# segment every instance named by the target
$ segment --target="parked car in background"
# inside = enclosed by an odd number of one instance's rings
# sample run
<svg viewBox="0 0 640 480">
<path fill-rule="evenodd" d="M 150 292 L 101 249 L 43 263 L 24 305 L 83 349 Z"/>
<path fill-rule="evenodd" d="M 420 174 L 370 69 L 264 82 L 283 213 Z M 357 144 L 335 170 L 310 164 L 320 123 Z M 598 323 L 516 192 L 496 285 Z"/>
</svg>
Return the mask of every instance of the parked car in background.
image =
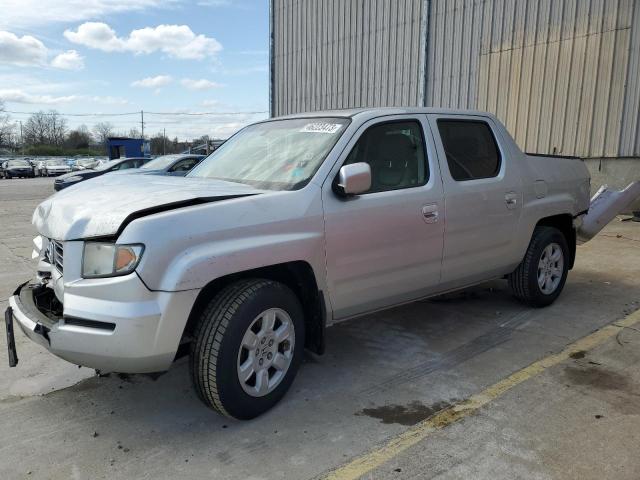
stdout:
<svg viewBox="0 0 640 480">
<path fill-rule="evenodd" d="M 67 164 L 65 160 L 61 159 L 50 159 L 46 160 L 41 168 L 39 167 L 41 177 L 42 176 L 55 176 L 60 175 L 71 172 L 71 167 Z"/>
<path fill-rule="evenodd" d="M 2 173 L 3 178 L 9 179 L 14 178 L 34 178 L 34 172 L 33 168 L 28 160 L 20 159 L 14 159 L 3 162 Z"/>
<path fill-rule="evenodd" d="M 96 168 L 73 172 L 63 175 L 55 180 L 54 185 L 54 190 L 58 191 L 86 180 L 93 178 L 112 172 L 122 171 L 124 170 L 138 168 L 152 159 L 144 157 L 136 157 L 134 158 L 121 158 L 107 162 Z"/>
<path fill-rule="evenodd" d="M 98 166 L 98 161 L 96 159 L 92 158 L 81 158 L 76 161 L 76 162 L 74 166 L 72 167 L 72 171 L 79 171 L 83 170 L 92 169 Z"/>
<path fill-rule="evenodd" d="M 122 173 L 137 174 L 153 174 L 160 175 L 183 176 L 185 175 L 205 158 L 205 155 L 189 154 L 171 154 L 157 157 L 144 164 L 139 168 L 128 171 Z"/>
</svg>

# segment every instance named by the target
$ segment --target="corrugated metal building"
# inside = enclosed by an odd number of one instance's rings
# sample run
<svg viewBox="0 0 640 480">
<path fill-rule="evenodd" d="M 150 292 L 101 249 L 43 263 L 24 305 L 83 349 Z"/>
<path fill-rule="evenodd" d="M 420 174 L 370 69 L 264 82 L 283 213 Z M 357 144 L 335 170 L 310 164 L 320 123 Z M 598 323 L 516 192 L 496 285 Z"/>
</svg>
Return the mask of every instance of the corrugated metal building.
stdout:
<svg viewBox="0 0 640 480">
<path fill-rule="evenodd" d="M 477 109 L 493 112 L 503 121 L 524 151 L 576 155 L 589 158 L 595 185 L 601 179 L 617 185 L 640 177 L 640 114 L 640 0 L 271 0 L 271 111 L 274 116 L 303 111 L 364 106 L 386 106 L 419 105 Z"/>
</svg>

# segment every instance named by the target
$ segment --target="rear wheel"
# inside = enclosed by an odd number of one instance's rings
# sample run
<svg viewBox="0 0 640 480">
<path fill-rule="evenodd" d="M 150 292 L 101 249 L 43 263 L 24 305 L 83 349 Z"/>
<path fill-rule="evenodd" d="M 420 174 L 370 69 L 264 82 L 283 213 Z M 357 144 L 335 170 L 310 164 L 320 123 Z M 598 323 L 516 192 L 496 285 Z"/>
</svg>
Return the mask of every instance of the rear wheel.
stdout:
<svg viewBox="0 0 640 480">
<path fill-rule="evenodd" d="M 225 288 L 214 298 L 201 314 L 191 347 L 190 370 L 195 389 L 203 402 L 223 415 L 240 419 L 251 419 L 272 408 L 284 395 L 292 383 L 302 360 L 305 334 L 303 312 L 298 298 L 287 286 L 270 280 L 252 279 L 238 282 Z"/>
<path fill-rule="evenodd" d="M 511 289 L 515 296 L 526 304 L 535 307 L 542 307 L 552 304 L 560 294 L 565 284 L 568 271 L 569 250 L 565 236 L 556 228 L 545 226 L 537 226 L 534 231 L 532 238 L 524 258 L 518 267 L 508 278 Z"/>
</svg>

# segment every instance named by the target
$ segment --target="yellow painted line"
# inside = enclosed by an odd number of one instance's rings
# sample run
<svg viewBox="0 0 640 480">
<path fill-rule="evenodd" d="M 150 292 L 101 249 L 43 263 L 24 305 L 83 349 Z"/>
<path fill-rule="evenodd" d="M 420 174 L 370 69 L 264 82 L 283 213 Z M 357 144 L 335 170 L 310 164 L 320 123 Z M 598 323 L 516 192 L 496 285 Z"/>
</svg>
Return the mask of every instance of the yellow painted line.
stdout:
<svg viewBox="0 0 640 480">
<path fill-rule="evenodd" d="M 427 437 L 433 432 L 470 415 L 516 386 L 554 366 L 568 359 L 575 352 L 591 350 L 619 333 L 622 328 L 629 327 L 640 321 L 640 309 L 622 319 L 610 324 L 579 340 L 569 345 L 559 353 L 551 355 L 533 363 L 462 402 L 443 410 L 393 438 L 380 448 L 362 455 L 326 475 L 324 480 L 355 480 L 387 462 Z"/>
</svg>

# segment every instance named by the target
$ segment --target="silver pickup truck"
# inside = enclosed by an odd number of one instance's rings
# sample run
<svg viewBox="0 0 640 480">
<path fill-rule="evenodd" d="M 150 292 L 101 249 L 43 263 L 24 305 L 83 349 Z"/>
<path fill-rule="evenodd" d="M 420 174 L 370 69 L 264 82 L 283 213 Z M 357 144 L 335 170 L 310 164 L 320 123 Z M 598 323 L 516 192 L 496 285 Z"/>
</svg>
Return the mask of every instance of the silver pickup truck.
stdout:
<svg viewBox="0 0 640 480">
<path fill-rule="evenodd" d="M 326 326 L 344 319 L 504 277 L 517 298 L 534 308 L 549 305 L 559 296 L 575 258 L 577 228 L 589 207 L 590 177 L 580 158 L 524 155 L 496 117 L 482 112 L 413 108 L 319 112 L 272 119 L 243 128 L 184 178 L 150 176 L 106 175 L 60 191 L 38 206 L 32 220 L 40 235 L 34 240 L 38 268 L 34 279 L 18 287 L 5 316 L 10 336 L 14 322 L 30 338 L 70 362 L 104 371 L 148 372 L 168 370 L 179 352 L 189 351 L 191 378 L 202 401 L 221 413 L 239 419 L 253 418 L 272 407 L 290 387 L 306 348 L 322 354 Z M 18 363 L 14 343 L 10 341 L 10 363 Z"/>
</svg>

